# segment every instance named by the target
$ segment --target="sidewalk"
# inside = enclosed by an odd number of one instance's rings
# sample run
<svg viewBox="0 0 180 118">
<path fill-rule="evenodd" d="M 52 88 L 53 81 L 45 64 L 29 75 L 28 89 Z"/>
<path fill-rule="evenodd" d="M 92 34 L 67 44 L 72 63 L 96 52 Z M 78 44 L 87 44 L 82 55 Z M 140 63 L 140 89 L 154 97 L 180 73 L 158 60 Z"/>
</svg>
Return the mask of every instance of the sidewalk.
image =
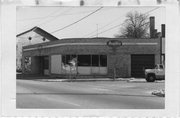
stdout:
<svg viewBox="0 0 180 118">
<path fill-rule="evenodd" d="M 51 82 L 86 82 L 101 81 L 120 81 L 135 82 L 146 82 L 146 80 L 142 78 L 137 79 L 133 78 L 116 78 L 115 80 L 111 78 L 87 78 L 83 79 L 36 79 L 36 81 Z"/>
</svg>

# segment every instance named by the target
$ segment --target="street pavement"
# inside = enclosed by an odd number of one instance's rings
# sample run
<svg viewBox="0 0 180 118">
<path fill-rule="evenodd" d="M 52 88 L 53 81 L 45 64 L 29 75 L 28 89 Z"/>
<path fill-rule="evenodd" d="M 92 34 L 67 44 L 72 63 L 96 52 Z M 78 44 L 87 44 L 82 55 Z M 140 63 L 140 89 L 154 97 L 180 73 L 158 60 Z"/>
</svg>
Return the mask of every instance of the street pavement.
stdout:
<svg viewBox="0 0 180 118">
<path fill-rule="evenodd" d="M 152 95 L 152 91 L 157 90 L 164 89 L 165 87 L 164 81 L 155 82 L 153 83 L 144 82 L 140 82 L 114 81 L 94 81 L 72 82 L 57 82 L 59 81 L 54 82 L 33 80 L 17 80 L 16 106 L 17 108 L 22 109 L 164 109 L 165 105 L 165 97 L 160 97 Z"/>
</svg>

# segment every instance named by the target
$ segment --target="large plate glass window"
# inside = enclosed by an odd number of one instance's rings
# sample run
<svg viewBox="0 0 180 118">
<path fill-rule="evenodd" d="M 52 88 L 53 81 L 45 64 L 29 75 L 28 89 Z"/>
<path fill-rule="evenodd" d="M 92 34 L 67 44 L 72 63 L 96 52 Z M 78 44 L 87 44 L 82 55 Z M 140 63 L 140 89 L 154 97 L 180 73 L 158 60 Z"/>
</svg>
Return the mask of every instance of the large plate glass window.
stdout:
<svg viewBox="0 0 180 118">
<path fill-rule="evenodd" d="M 78 66 L 91 66 L 91 55 L 78 55 Z"/>
<path fill-rule="evenodd" d="M 105 55 L 100 55 L 100 67 L 107 67 L 107 56 Z"/>
</svg>

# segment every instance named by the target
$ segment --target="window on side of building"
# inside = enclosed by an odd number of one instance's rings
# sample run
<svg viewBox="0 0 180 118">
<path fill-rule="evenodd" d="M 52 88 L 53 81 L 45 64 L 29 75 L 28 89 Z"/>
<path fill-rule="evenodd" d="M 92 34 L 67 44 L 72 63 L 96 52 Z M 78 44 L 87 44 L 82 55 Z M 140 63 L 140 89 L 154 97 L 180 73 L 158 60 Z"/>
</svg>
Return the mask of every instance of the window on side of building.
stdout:
<svg viewBox="0 0 180 118">
<path fill-rule="evenodd" d="M 68 64 L 69 66 L 70 62 L 69 64 L 71 57 L 71 55 L 66 55 L 66 64 Z"/>
<path fill-rule="evenodd" d="M 66 64 L 66 55 L 62 55 L 62 63 L 65 64 Z"/>
<path fill-rule="evenodd" d="M 107 55 L 100 55 L 100 67 L 107 67 Z"/>
<path fill-rule="evenodd" d="M 92 66 L 95 67 L 99 67 L 99 55 L 92 55 Z"/>
<path fill-rule="evenodd" d="M 91 66 L 91 55 L 78 55 L 78 66 Z"/>
</svg>

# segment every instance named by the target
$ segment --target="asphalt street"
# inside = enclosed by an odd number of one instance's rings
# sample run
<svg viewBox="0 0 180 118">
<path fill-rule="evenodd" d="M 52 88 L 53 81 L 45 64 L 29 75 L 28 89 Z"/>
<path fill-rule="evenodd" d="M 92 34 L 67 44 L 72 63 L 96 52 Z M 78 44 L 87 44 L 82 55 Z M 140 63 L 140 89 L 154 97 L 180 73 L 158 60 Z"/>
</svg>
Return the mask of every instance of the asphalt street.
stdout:
<svg viewBox="0 0 180 118">
<path fill-rule="evenodd" d="M 16 105 L 17 109 L 164 109 L 165 105 L 165 98 L 152 95 L 151 92 L 157 90 L 164 89 L 165 85 L 163 81 L 151 83 L 143 82 L 139 82 L 132 83 L 134 82 L 118 81 L 106 81 L 84 82 L 48 82 L 33 80 L 17 80 Z"/>
</svg>

